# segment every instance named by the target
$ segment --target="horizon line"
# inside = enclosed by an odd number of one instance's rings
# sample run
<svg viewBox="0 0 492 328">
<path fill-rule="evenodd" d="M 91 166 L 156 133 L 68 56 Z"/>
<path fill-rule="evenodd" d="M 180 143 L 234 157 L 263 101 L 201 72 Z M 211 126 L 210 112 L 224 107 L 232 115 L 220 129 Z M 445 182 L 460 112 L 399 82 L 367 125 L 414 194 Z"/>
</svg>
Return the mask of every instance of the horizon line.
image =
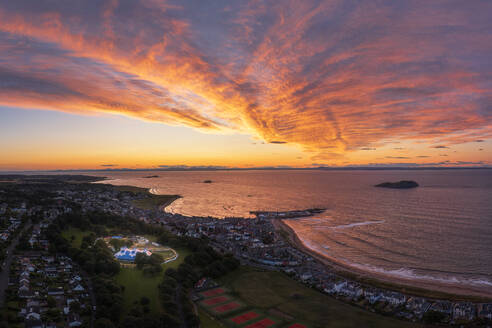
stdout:
<svg viewBox="0 0 492 328">
<path fill-rule="evenodd" d="M 79 172 L 142 172 L 146 171 L 167 172 L 177 171 L 175 172 L 190 171 L 243 171 L 252 170 L 256 171 L 279 170 L 287 170 L 291 171 L 296 170 L 352 170 L 475 170 L 492 169 L 492 166 L 487 165 L 488 166 L 405 166 L 328 166 L 306 167 L 229 167 L 215 167 L 211 166 L 207 167 L 180 167 L 158 168 L 112 168 L 90 169 L 62 169 L 40 170 L 0 170 L 0 174 L 14 174 L 44 172 L 48 173 Z"/>
</svg>

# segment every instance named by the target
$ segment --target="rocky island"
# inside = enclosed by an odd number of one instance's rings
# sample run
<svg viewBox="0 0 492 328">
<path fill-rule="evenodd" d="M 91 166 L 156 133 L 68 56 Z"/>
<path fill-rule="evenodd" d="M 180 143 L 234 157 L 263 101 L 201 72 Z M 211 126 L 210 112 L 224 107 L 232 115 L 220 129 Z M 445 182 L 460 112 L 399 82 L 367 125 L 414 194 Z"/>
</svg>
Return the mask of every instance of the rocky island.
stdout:
<svg viewBox="0 0 492 328">
<path fill-rule="evenodd" d="M 203 183 L 212 183 L 212 180 L 204 180 Z"/>
<path fill-rule="evenodd" d="M 401 180 L 403 181 L 395 182 L 386 182 L 379 184 L 375 185 L 375 187 L 389 188 L 398 189 L 404 189 L 415 188 L 419 186 L 417 182 L 408 180 Z"/>
</svg>

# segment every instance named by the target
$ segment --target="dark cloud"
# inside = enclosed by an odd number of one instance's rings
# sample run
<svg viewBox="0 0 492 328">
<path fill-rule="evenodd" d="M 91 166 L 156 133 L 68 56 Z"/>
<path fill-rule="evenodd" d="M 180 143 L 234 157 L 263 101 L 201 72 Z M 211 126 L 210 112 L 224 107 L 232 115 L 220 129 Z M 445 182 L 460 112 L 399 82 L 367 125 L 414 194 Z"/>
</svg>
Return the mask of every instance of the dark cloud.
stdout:
<svg viewBox="0 0 492 328">
<path fill-rule="evenodd" d="M 367 147 L 364 147 L 360 148 L 360 150 L 376 150 L 376 148 Z"/>
<path fill-rule="evenodd" d="M 158 168 L 162 169 L 175 170 L 216 170 L 227 169 L 231 167 L 225 166 L 205 165 L 198 166 L 180 165 L 158 165 Z"/>
<path fill-rule="evenodd" d="M 114 167 L 119 165 L 117 164 L 102 164 L 99 166 L 106 167 Z"/>
<path fill-rule="evenodd" d="M 384 158 L 391 159 L 408 159 L 411 157 L 396 156 L 387 156 Z"/>
<path fill-rule="evenodd" d="M 436 145 L 438 146 L 434 146 L 431 148 L 440 149 L 448 149 L 449 147 L 442 145 Z"/>
<path fill-rule="evenodd" d="M 269 143 L 274 144 L 284 144 L 288 142 L 283 141 L 269 141 Z"/>
<path fill-rule="evenodd" d="M 74 90 L 72 90 L 65 85 L 54 81 L 48 81 L 44 79 L 40 79 L 25 72 L 11 71 L 4 67 L 0 67 L 0 93 L 17 93 L 19 92 L 31 94 L 38 94 L 44 97 L 63 96 L 80 96 L 80 94 Z"/>
</svg>

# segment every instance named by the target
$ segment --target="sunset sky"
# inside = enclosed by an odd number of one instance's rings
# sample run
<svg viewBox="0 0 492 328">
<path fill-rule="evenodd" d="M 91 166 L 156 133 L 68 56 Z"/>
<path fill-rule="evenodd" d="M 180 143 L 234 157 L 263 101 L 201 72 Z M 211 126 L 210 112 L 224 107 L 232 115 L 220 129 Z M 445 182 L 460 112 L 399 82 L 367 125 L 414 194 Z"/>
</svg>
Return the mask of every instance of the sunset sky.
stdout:
<svg viewBox="0 0 492 328">
<path fill-rule="evenodd" d="M 54 0 L 0 0 L 0 170 L 139 168 L 155 168 L 179 165 L 248 167 L 277 166 L 297 167 L 366 165 L 437 166 L 492 166 L 492 0 L 483 0 L 293 1 L 274 1 Z"/>
</svg>

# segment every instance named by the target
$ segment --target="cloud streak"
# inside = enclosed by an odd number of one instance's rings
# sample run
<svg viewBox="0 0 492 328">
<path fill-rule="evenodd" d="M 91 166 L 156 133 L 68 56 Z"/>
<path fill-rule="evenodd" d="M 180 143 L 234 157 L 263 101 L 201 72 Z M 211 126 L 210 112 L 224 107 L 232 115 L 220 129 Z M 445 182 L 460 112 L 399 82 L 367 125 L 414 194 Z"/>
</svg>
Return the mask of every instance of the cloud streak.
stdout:
<svg viewBox="0 0 492 328">
<path fill-rule="evenodd" d="M 173 125 L 182 125 L 212 133 L 247 133 L 273 144 L 297 144 L 321 158 L 332 157 L 356 150 L 371 150 L 389 140 L 406 140 L 449 145 L 492 138 L 492 23 L 492 3 L 485 1 L 421 1 L 411 2 L 383 1 L 377 5 L 363 2 L 329 1 L 278 2 L 274 1 L 240 1 L 208 2 L 143 0 L 51 2 L 17 0 L 0 2 L 0 105 L 57 110 L 80 114 L 109 113 Z"/>
</svg>

